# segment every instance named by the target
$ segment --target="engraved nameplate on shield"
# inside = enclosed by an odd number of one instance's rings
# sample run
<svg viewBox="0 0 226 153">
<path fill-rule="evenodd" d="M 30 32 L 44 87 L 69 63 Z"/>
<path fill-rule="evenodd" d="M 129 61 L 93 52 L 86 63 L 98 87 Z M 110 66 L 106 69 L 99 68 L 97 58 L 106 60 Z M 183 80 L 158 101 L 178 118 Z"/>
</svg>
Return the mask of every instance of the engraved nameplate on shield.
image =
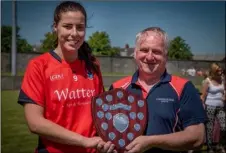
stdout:
<svg viewBox="0 0 226 153">
<path fill-rule="evenodd" d="M 110 141 L 115 144 L 118 152 L 123 152 L 126 146 L 137 137 L 140 135 L 142 135 L 146 126 L 147 118 L 147 105 L 145 99 L 135 94 L 130 93 L 122 88 L 117 88 L 119 89 L 114 89 L 110 91 L 105 92 L 97 96 L 92 98 L 92 116 L 98 133 L 101 138 L 105 141 Z"/>
</svg>

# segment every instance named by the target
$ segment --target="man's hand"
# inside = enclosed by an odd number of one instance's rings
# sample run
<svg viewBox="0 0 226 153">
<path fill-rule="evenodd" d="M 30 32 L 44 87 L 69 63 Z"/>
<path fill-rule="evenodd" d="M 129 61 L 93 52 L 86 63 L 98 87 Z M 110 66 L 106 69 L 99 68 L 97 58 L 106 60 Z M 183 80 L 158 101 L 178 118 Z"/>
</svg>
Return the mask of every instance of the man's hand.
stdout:
<svg viewBox="0 0 226 153">
<path fill-rule="evenodd" d="M 149 139 L 150 141 L 150 136 L 140 136 L 138 137 L 132 141 L 129 145 L 126 146 L 127 153 L 141 153 L 151 148 L 151 145 L 148 143 L 150 143 Z"/>
<path fill-rule="evenodd" d="M 93 137 L 91 138 L 86 138 L 81 141 L 83 141 L 82 144 L 83 142 L 83 147 L 86 148 L 97 148 L 97 146 L 99 143 L 100 142 L 103 140 L 99 137 Z"/>
<path fill-rule="evenodd" d="M 100 141 L 97 146 L 97 148 L 98 152 L 103 153 L 117 153 L 116 149 L 115 151 L 114 148 L 115 150 L 115 145 L 113 144 L 109 141 L 107 143 L 103 141 Z"/>
</svg>

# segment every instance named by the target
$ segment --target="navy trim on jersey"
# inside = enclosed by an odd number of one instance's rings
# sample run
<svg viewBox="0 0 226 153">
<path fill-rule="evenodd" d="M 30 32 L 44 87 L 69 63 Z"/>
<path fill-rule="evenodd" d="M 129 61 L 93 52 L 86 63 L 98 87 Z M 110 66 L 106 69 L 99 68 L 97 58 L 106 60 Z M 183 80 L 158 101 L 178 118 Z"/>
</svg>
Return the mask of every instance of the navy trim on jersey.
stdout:
<svg viewBox="0 0 226 153">
<path fill-rule="evenodd" d="M 62 61 L 60 57 L 53 51 L 55 50 L 51 50 L 49 53 L 58 61 L 61 63 L 62 63 Z"/>
<path fill-rule="evenodd" d="M 45 146 L 42 142 L 41 138 L 39 136 L 38 142 L 38 146 L 36 151 L 38 152 L 36 153 L 49 153 Z"/>
<path fill-rule="evenodd" d="M 58 61 L 61 63 L 62 63 L 62 58 L 61 60 L 60 56 L 57 55 L 54 51 L 55 50 L 51 50 L 49 53 Z M 78 57 L 79 60 L 84 60 L 84 57 Z"/>
<path fill-rule="evenodd" d="M 21 89 L 19 94 L 18 103 L 22 105 L 26 104 L 27 103 L 38 104 L 35 102 L 25 94 L 25 92 Z"/>
</svg>

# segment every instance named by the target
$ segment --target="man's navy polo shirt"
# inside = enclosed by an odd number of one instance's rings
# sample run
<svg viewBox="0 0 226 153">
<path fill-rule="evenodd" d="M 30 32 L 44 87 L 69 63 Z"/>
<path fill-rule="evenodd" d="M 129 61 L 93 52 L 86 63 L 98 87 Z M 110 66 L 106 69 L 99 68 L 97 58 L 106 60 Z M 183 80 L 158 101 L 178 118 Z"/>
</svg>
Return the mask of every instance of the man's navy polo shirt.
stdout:
<svg viewBox="0 0 226 153">
<path fill-rule="evenodd" d="M 175 132 L 180 131 L 191 125 L 193 125 L 201 123 L 205 123 L 207 119 L 206 114 L 202 105 L 199 93 L 192 83 L 185 79 L 175 76 L 171 75 L 166 72 L 163 74 L 159 82 L 153 86 L 147 94 L 142 87 L 138 82 L 138 70 L 134 75 L 122 79 L 115 82 L 111 85 L 110 90 L 114 88 L 123 88 L 131 92 L 144 97 L 147 101 L 148 111 L 148 123 L 144 135 L 154 135 L 169 134 Z M 172 152 L 170 151 L 165 151 L 157 149 L 152 149 L 147 152 L 156 152 L 160 153 L 167 152 Z"/>
</svg>

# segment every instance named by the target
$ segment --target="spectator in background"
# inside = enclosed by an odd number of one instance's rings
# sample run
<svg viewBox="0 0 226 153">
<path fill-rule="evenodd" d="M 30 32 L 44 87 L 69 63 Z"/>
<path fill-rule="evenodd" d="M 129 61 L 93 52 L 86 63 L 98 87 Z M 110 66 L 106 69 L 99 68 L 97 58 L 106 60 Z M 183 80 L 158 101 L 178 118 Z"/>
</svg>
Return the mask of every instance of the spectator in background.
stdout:
<svg viewBox="0 0 226 153">
<path fill-rule="evenodd" d="M 226 74 L 226 70 L 225 68 L 222 72 L 222 79 L 225 86 L 226 81 L 225 78 Z"/>
<path fill-rule="evenodd" d="M 207 79 L 209 75 L 209 71 L 207 70 L 206 70 L 201 74 L 203 74 L 203 78 L 202 85 L 207 81 L 209 80 Z"/>
<path fill-rule="evenodd" d="M 181 70 L 182 75 L 186 75 L 186 71 L 184 68 L 182 69 Z"/>
<path fill-rule="evenodd" d="M 197 72 L 197 76 L 203 76 L 203 71 L 202 70 L 198 70 Z"/>
<path fill-rule="evenodd" d="M 187 71 L 187 74 L 191 76 L 196 76 L 196 70 L 193 66 L 191 69 L 190 67 Z"/>
<path fill-rule="evenodd" d="M 206 106 L 206 110 L 208 118 L 208 122 L 206 126 L 207 130 L 207 140 L 208 148 L 209 152 L 213 152 L 213 132 L 215 119 L 219 119 L 218 120 L 220 124 L 220 129 L 221 133 L 225 132 L 226 129 L 225 124 L 226 124 L 225 117 L 226 112 L 225 114 L 224 106 L 225 104 L 222 98 L 224 94 L 224 86 L 223 81 L 221 75 L 222 75 L 222 71 L 220 67 L 220 66 L 215 63 L 213 63 L 210 68 L 209 75 L 206 79 L 203 84 L 202 90 L 202 94 L 201 98 L 203 102 Z M 220 136 L 220 142 L 217 148 L 221 153 L 225 153 L 222 142 L 223 140 L 222 133 Z"/>
</svg>

